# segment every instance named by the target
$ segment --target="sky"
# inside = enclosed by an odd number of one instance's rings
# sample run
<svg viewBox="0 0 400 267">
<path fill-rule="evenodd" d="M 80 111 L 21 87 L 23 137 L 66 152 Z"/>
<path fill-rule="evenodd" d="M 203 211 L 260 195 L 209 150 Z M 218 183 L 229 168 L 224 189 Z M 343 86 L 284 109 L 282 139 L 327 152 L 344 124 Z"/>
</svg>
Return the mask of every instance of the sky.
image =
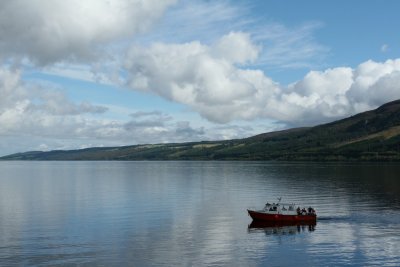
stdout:
<svg viewBox="0 0 400 267">
<path fill-rule="evenodd" d="M 36 150 L 75 149 L 91 147 L 114 146 L 243 138 L 262 133 L 296 127 L 316 125 L 333 121 L 375 108 L 387 102 L 400 98 L 400 1 L 392 0 L 326 0 L 285 1 L 267 0 L 251 1 L 205 0 L 6 0 L 0 3 L 0 155 Z"/>
</svg>

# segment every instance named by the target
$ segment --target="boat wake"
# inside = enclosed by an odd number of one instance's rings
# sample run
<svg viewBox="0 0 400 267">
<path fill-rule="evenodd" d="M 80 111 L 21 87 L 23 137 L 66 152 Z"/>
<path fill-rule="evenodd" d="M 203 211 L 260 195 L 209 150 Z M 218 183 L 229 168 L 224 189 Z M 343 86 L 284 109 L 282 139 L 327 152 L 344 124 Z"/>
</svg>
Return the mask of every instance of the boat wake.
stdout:
<svg viewBox="0 0 400 267">
<path fill-rule="evenodd" d="M 320 221 L 333 222 L 342 222 L 349 221 L 351 218 L 348 216 L 319 216 L 317 220 L 320 222 Z"/>
</svg>

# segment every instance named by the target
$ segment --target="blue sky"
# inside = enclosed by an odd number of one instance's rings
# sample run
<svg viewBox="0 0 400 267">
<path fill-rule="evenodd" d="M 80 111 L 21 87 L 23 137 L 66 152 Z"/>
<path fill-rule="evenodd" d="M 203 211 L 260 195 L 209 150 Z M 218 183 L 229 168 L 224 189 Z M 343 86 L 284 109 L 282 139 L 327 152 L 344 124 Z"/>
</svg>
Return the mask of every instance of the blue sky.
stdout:
<svg viewBox="0 0 400 267">
<path fill-rule="evenodd" d="M 136 144 L 228 139 L 246 137 L 264 132 L 328 122 L 374 108 L 386 102 L 400 98 L 400 46 L 399 19 L 400 2 L 393 0 L 339 1 L 277 1 L 127 0 L 70 0 L 14 0 L 0 3 L 0 117 L 0 155 L 31 150 L 73 149 L 95 146 L 112 146 Z"/>
</svg>

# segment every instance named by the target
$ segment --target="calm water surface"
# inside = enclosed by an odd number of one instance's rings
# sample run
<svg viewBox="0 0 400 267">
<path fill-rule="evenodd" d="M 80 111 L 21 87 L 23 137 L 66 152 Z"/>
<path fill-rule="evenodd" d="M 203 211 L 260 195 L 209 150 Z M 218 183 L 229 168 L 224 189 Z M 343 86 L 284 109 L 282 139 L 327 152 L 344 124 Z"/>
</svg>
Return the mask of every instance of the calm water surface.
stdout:
<svg viewBox="0 0 400 267">
<path fill-rule="evenodd" d="M 350 164 L 243 162 L 0 162 L 0 266 L 50 265 L 109 266 L 400 266 L 400 164 Z M 246 212 L 247 207 L 260 207 L 268 201 L 272 202 L 281 196 L 287 201 L 312 206 L 317 210 L 319 217 L 316 227 L 296 226 L 257 228 L 249 227 L 251 219 Z"/>
</svg>

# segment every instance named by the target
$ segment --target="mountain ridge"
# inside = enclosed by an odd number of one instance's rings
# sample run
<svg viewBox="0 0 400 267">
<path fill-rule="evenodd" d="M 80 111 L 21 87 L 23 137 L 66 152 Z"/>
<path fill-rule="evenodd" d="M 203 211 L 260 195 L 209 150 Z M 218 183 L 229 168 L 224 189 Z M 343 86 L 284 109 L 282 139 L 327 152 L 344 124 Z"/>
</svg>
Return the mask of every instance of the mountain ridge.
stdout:
<svg viewBox="0 0 400 267">
<path fill-rule="evenodd" d="M 96 147 L 74 150 L 32 151 L 0 157 L 0 160 L 264 160 L 333 161 L 400 161 L 400 99 L 384 104 L 376 109 L 360 113 L 347 118 L 311 127 L 294 128 L 280 131 L 265 133 L 241 139 L 178 143 L 136 145 L 116 147 Z"/>
</svg>

